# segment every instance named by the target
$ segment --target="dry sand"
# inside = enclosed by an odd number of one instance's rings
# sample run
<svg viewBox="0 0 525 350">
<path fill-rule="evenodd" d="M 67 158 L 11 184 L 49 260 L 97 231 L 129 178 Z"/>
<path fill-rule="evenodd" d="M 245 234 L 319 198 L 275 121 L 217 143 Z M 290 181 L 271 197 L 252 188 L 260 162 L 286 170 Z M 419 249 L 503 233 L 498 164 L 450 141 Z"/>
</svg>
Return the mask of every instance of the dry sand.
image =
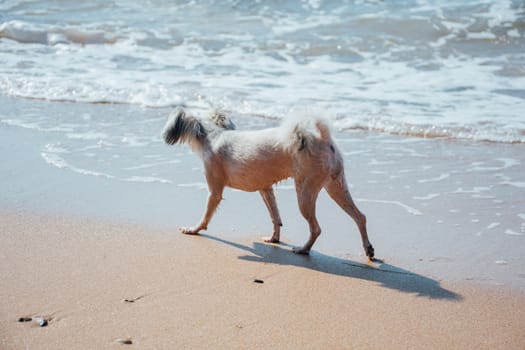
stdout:
<svg viewBox="0 0 525 350">
<path fill-rule="evenodd" d="M 308 257 L 294 255 L 287 244 L 271 245 L 260 242 L 257 237 L 246 237 L 240 240 L 224 239 L 219 231 L 200 236 L 186 236 L 163 229 L 133 226 L 128 224 L 94 222 L 87 219 L 58 216 L 45 216 L 4 210 L 0 215 L 0 273 L 2 280 L 0 295 L 0 349 L 98 349 L 127 347 L 144 349 L 209 348 L 276 349 L 280 348 L 351 349 L 525 349 L 525 295 L 520 292 L 475 285 L 441 282 L 383 262 L 368 263 L 364 258 L 342 259 L 315 253 Z M 18 322 L 18 318 L 42 316 L 50 321 L 46 327 L 40 327 L 34 322 Z M 119 344 L 117 339 L 130 339 L 131 345 Z"/>
</svg>

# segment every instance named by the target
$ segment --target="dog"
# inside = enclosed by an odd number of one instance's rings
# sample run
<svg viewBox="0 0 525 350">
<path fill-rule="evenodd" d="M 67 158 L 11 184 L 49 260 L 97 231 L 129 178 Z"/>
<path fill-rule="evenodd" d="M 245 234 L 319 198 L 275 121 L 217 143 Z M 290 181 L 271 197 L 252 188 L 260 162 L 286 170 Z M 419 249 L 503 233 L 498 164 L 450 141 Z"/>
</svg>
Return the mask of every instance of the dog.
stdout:
<svg viewBox="0 0 525 350">
<path fill-rule="evenodd" d="M 308 254 L 322 231 L 316 217 L 316 200 L 320 191 L 324 188 L 332 199 L 355 221 L 360 232 L 364 250 L 369 259 L 374 258 L 374 249 L 368 238 L 365 215 L 357 208 L 348 190 L 344 172 L 343 158 L 333 141 L 328 124 L 323 118 L 316 116 L 298 116 L 294 118 L 286 118 L 279 127 L 252 131 L 237 131 L 233 123 L 224 113 L 214 112 L 209 119 L 187 114 L 184 109 L 179 108 L 170 115 L 162 132 L 162 137 L 167 144 L 186 143 L 202 159 L 209 192 L 207 206 L 202 220 L 195 227 L 180 227 L 180 232 L 187 234 L 197 234 L 202 230 L 206 230 L 210 221 L 222 198 L 223 191 L 226 186 L 249 192 L 259 191 L 269 212 L 273 225 L 273 235 L 264 241 L 272 243 L 279 243 L 282 223 L 273 191 L 273 185 L 287 178 L 294 179 L 300 212 L 309 224 L 310 236 L 304 246 L 292 249 L 297 254 Z"/>
</svg>

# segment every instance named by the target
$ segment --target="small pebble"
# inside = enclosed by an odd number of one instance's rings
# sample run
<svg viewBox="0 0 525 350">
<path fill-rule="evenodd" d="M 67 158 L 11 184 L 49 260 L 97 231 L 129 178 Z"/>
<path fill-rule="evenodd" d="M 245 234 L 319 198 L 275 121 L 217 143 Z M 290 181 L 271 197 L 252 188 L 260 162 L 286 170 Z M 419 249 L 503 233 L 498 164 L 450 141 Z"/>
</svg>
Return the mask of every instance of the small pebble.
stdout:
<svg viewBox="0 0 525 350">
<path fill-rule="evenodd" d="M 33 320 L 41 327 L 46 327 L 48 325 L 48 321 L 44 318 L 39 317 L 35 317 Z"/>
<path fill-rule="evenodd" d="M 133 303 L 140 300 L 141 299 L 145 297 L 145 295 L 140 296 L 135 298 L 127 298 L 123 299 L 123 302 L 128 303 Z"/>
<path fill-rule="evenodd" d="M 254 281 L 252 282 L 262 284 L 265 282 L 263 280 L 259 279 L 254 279 Z"/>
<path fill-rule="evenodd" d="M 130 345 L 133 344 L 132 340 L 130 339 L 116 339 L 115 342 L 126 345 Z"/>
</svg>

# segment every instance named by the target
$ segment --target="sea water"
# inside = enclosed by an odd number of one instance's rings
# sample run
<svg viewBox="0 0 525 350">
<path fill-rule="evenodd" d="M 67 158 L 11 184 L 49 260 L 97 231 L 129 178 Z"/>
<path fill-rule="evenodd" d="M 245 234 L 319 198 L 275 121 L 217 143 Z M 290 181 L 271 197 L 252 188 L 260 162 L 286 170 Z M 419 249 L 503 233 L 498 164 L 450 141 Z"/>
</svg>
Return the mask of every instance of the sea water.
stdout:
<svg viewBox="0 0 525 350">
<path fill-rule="evenodd" d="M 480 0 L 324 1 L 320 0 L 256 1 L 166 1 L 96 0 L 87 2 L 4 0 L 0 4 L 0 94 L 28 98 L 85 103 L 120 103 L 151 107 L 170 107 L 178 105 L 218 108 L 249 116 L 280 118 L 298 106 L 314 106 L 324 109 L 339 129 L 361 129 L 412 136 L 455 138 L 525 143 L 525 3 L 520 0 Z M 34 118 L 32 123 L 46 123 Z M 3 115 L 1 119 L 18 119 Z"/>
<path fill-rule="evenodd" d="M 35 1 L 5 0 L 0 3 L 0 97 L 52 101 L 59 103 L 125 105 L 127 110 L 66 108 L 52 115 L 42 112 L 41 107 L 31 106 L 21 112 L 6 102 L 0 108 L 0 125 L 24 127 L 61 136 L 41 149 L 42 158 L 49 164 L 81 173 L 135 181 L 171 182 L 167 176 L 158 176 L 157 168 L 177 161 L 157 155 L 145 155 L 142 160 L 128 157 L 139 147 L 150 150 L 160 145 L 159 131 L 171 109 L 180 105 L 203 111 L 221 109 L 251 128 L 284 117 L 294 109 L 312 107 L 323 112 L 340 131 L 363 130 L 385 135 L 392 134 L 410 137 L 459 139 L 525 144 L 525 3 L 521 1 L 431 1 L 415 0 L 393 1 L 162 1 Z"/>
</svg>

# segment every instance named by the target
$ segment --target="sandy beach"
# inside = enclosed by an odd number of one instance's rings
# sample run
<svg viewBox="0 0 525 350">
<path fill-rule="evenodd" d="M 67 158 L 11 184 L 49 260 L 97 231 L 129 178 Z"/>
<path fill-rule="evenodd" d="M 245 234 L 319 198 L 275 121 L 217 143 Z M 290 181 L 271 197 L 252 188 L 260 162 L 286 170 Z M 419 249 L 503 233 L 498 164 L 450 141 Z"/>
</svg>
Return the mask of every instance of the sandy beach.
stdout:
<svg viewBox="0 0 525 350">
<path fill-rule="evenodd" d="M 525 6 L 522 1 L 272 1 L 151 1 L 147 7 L 130 0 L 82 2 L 9 0 L 0 2 L 0 350 L 47 349 L 525 349 L 525 54 Z M 357 207 L 366 215 L 368 232 L 377 260 L 367 261 L 356 225 L 322 189 L 314 208 L 322 231 L 309 256 L 294 255 L 292 248 L 305 245 L 309 227 L 300 212 L 294 183 L 290 178 L 274 185 L 282 223 L 281 244 L 263 243 L 272 232 L 272 223 L 260 194 L 226 189 L 216 214 L 200 237 L 181 235 L 177 228 L 197 225 L 209 194 L 201 160 L 184 145 L 167 146 L 159 133 L 174 109 L 183 107 L 189 115 L 205 118 L 218 111 L 232 119 L 238 131 L 273 128 L 295 114 L 325 117 L 332 126 L 331 137 L 344 159 L 346 181 Z"/>
<path fill-rule="evenodd" d="M 59 216 L 45 216 L 28 213 L 3 211 L 0 216 L 1 233 L 0 268 L 2 287 L 0 302 L 0 348 L 5 349 L 96 349 L 128 347 L 148 349 L 189 348 L 256 348 L 407 349 L 518 349 L 524 347 L 525 295 L 503 289 L 438 281 L 384 262 L 369 263 L 364 259 L 341 259 L 316 253 L 309 257 L 294 255 L 287 244 L 275 245 L 264 244 L 255 236 L 236 241 L 220 238 L 220 232 L 199 237 L 182 235 L 161 229 Z M 43 317 L 50 323 L 41 328 L 34 322 L 17 322 L 20 317 Z M 130 345 L 120 344 L 124 340 L 132 341 Z"/>
</svg>

